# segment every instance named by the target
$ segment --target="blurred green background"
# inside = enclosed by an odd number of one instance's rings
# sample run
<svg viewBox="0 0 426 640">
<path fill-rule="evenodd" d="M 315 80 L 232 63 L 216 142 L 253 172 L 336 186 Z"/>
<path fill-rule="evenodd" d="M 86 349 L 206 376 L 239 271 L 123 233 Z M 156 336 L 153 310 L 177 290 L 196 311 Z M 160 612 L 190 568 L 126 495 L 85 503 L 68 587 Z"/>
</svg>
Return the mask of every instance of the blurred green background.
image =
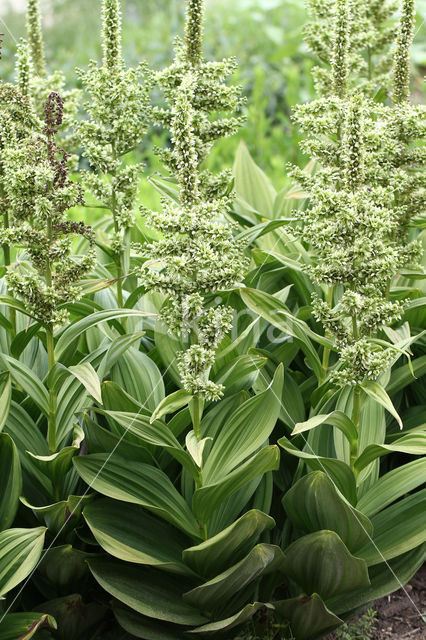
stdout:
<svg viewBox="0 0 426 640">
<path fill-rule="evenodd" d="M 244 140 L 255 159 L 271 178 L 278 189 L 285 184 L 285 166 L 288 161 L 303 165 L 306 161 L 298 149 L 299 133 L 290 121 L 291 107 L 314 97 L 310 69 L 315 62 L 303 41 L 302 28 L 307 19 L 303 0 L 207 0 L 206 21 L 206 54 L 208 58 L 237 57 L 240 65 L 235 81 L 243 86 L 247 101 L 247 123 L 238 135 L 217 145 L 209 160 L 210 169 L 231 165 L 240 139 Z M 77 81 L 74 71 L 75 66 L 85 67 L 90 58 L 99 59 L 101 55 L 99 35 L 101 0 L 41 0 L 44 18 L 44 28 L 47 57 L 50 69 L 63 69 L 70 87 L 75 85 Z M 182 33 L 185 2 L 181 0 L 123 0 L 123 30 L 125 59 L 132 66 L 144 58 L 153 69 L 160 69 L 171 62 L 174 36 Z M 0 75 L 7 80 L 13 78 L 15 40 L 25 34 L 25 0 L 0 0 L 0 29 L 6 33 Z M 418 20 L 414 51 L 416 91 L 421 92 L 421 82 L 426 66 L 426 0 L 417 0 Z M 148 142 L 143 149 L 149 172 L 157 168 Z M 154 132 L 150 137 L 155 139 L 159 136 Z"/>
</svg>

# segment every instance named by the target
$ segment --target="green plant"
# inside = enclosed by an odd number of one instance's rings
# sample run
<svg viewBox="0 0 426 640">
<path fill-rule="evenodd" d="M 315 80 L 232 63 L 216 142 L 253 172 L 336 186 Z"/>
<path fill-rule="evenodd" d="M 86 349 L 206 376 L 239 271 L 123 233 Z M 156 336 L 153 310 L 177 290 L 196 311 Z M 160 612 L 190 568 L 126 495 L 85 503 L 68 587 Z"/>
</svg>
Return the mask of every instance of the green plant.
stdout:
<svg viewBox="0 0 426 640">
<path fill-rule="evenodd" d="M 370 640 L 371 636 L 377 624 L 377 614 L 373 609 L 369 609 L 354 622 L 342 625 L 342 628 L 336 631 L 336 640 Z"/>
<path fill-rule="evenodd" d="M 114 263 L 118 306 L 123 308 L 125 300 L 123 291 L 130 268 L 130 247 L 131 229 L 135 224 L 135 212 L 139 175 L 144 167 L 140 163 L 130 164 L 126 162 L 126 156 L 139 145 L 146 132 L 147 120 L 149 116 L 149 100 L 150 80 L 144 65 L 140 65 L 135 69 L 126 69 L 121 50 L 121 15 L 119 2 L 115 0 L 105 0 L 102 5 L 103 35 L 103 62 L 100 68 L 93 60 L 87 71 L 77 71 L 90 100 L 85 105 L 90 118 L 77 124 L 77 132 L 92 170 L 84 173 L 83 178 L 84 184 L 101 204 L 95 205 L 111 212 L 113 226 L 109 245 L 103 244 L 102 249 Z"/>
<path fill-rule="evenodd" d="M 391 18 L 389 5 L 370 2 L 313 3 L 319 22 L 309 33 L 320 37 L 325 71 L 315 71 L 320 98 L 297 111 L 309 135 L 302 148 L 314 159 L 277 191 L 241 143 L 231 176 L 217 141 L 240 127 L 241 89 L 224 81 L 235 69 L 235 61 L 210 62 L 203 30 L 204 3 L 188 0 L 184 40 L 177 42 L 173 65 L 153 74 L 163 102 L 152 110 L 148 102 L 151 74 L 142 85 L 137 70 L 124 67 L 118 0 L 105 0 L 103 15 L 104 62 L 81 73 L 88 95 L 88 118 L 78 125 L 92 167 L 84 178 L 100 204 L 68 210 L 79 198 L 79 187 L 67 177 L 67 158 L 57 147 L 63 100 L 55 93 L 49 96 L 43 127 L 38 118 L 28 45 L 20 45 L 18 85 L 1 85 L 0 178 L 5 263 L 0 300 L 0 471 L 5 489 L 0 494 L 0 595 L 0 636 L 68 640 L 207 637 L 298 640 L 319 639 L 409 579 L 424 560 L 425 433 L 423 421 L 425 398 L 420 377 L 426 373 L 424 283 L 421 270 L 402 267 L 417 251 L 422 232 L 422 108 L 408 103 L 408 52 L 413 32 L 414 4 L 405 0 L 398 29 Z M 159 156 L 171 175 L 149 178 L 161 196 L 161 209 L 137 211 L 140 156 L 152 139 L 144 136 L 148 112 L 162 127 Z M 345 351 L 363 341 L 379 376 L 358 367 Z M 34 58 L 42 59 L 38 3 L 30 3 Z M 109 211 L 113 217 L 98 218 L 92 230 L 69 220 Z M 269 149 L 268 114 L 251 135 L 262 136 L 261 149 Z M 294 129 L 281 147 L 288 158 L 301 157 L 291 146 L 300 135 Z M 267 27 L 251 8 L 248 34 Z M 378 87 L 394 76 L 392 98 Z M 160 11 L 153 12 L 159 33 L 165 28 Z M 281 121 L 289 128 L 287 97 Z M 384 287 L 377 276 L 378 269 L 388 280 Z M 180 21 L 177 11 L 164 24 Z M 325 252 L 328 232 L 334 240 Z M 282 74 L 287 86 L 291 71 Z"/>
</svg>

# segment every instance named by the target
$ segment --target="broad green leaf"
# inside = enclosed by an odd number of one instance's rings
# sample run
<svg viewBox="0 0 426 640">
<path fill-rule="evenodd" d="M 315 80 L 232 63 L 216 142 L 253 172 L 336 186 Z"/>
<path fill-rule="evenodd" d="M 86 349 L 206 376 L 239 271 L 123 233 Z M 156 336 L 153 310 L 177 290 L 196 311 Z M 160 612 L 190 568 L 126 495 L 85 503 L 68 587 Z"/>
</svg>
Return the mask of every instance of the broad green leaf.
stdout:
<svg viewBox="0 0 426 640">
<path fill-rule="evenodd" d="M 120 385 L 128 393 L 142 404 L 146 410 L 152 413 L 158 405 L 163 399 L 165 394 L 163 378 L 161 373 L 157 366 L 149 356 L 132 348 L 127 351 L 117 362 L 112 369 L 111 374 L 112 380 Z"/>
<path fill-rule="evenodd" d="M 87 638 L 87 633 L 92 633 L 94 629 L 98 628 L 105 618 L 107 607 L 102 603 L 93 600 L 88 602 L 84 602 L 82 597 L 79 593 L 74 593 L 69 595 L 58 597 L 43 603 L 39 606 L 48 613 L 53 616 L 58 623 L 58 632 L 57 637 L 64 640 L 80 640 L 80 638 Z"/>
<path fill-rule="evenodd" d="M 42 323 L 33 323 L 28 327 L 16 334 L 11 342 L 10 347 L 10 354 L 18 360 L 25 349 L 31 341 L 37 334 L 42 327 Z"/>
<path fill-rule="evenodd" d="M 298 423 L 293 430 L 291 435 L 294 435 L 308 431 L 322 424 L 329 424 L 336 427 L 338 429 L 345 435 L 349 443 L 353 444 L 357 442 L 358 436 L 357 429 L 351 420 L 341 411 L 335 411 L 326 415 L 318 415 L 311 418 L 307 422 Z"/>
<path fill-rule="evenodd" d="M 256 164 L 253 160 L 245 144 L 241 141 L 237 150 L 233 169 L 233 173 L 235 180 L 235 191 L 238 197 L 240 198 L 251 207 L 268 218 L 273 218 L 274 203 L 277 193 L 269 179 L 266 175 Z"/>
<path fill-rule="evenodd" d="M 358 589 L 351 592 L 339 594 L 327 601 L 327 606 L 337 614 L 342 614 L 356 610 L 397 590 L 407 583 L 424 563 L 426 552 L 426 543 L 413 550 L 403 554 L 394 559 L 384 563 L 371 567 L 369 573 L 371 587 Z"/>
<path fill-rule="evenodd" d="M 100 404 L 102 403 L 100 380 L 94 368 L 88 361 L 77 365 L 68 367 L 68 369 L 83 385 L 91 396 Z"/>
<path fill-rule="evenodd" d="M 299 340 L 308 362 L 318 379 L 322 374 L 322 365 L 318 354 L 312 343 L 311 338 L 323 345 L 329 348 L 333 345 L 329 340 L 320 336 L 311 330 L 305 322 L 297 318 L 290 313 L 286 306 L 281 303 L 279 299 L 267 293 L 254 289 L 242 288 L 240 292 L 242 299 L 248 307 L 272 324 L 285 333 Z"/>
<path fill-rule="evenodd" d="M 188 393 L 185 390 L 181 389 L 164 398 L 156 408 L 153 413 L 151 418 L 151 422 L 158 420 L 164 416 L 175 412 L 187 405 L 192 398 L 192 395 Z"/>
<path fill-rule="evenodd" d="M 359 473 L 366 466 L 375 459 L 388 454 L 390 452 L 396 452 L 414 455 L 426 455 L 426 432 L 412 432 L 398 439 L 391 444 L 373 445 L 368 446 L 356 460 L 354 464 L 355 470 Z"/>
<path fill-rule="evenodd" d="M 206 523 L 216 508 L 228 498 L 255 478 L 261 476 L 269 471 L 277 470 L 279 466 L 279 451 L 277 446 L 270 446 L 262 449 L 256 454 L 233 471 L 218 481 L 211 484 L 206 484 L 195 491 L 193 498 L 193 510 L 201 522 Z M 242 503 L 241 508 L 245 507 Z"/>
<path fill-rule="evenodd" d="M 382 405 L 388 412 L 392 414 L 398 423 L 402 430 L 403 425 L 400 417 L 392 403 L 392 402 L 388 394 L 385 390 L 379 383 L 372 381 L 367 380 L 362 383 L 361 388 L 371 397 Z"/>
<path fill-rule="evenodd" d="M 391 374 L 389 382 L 386 388 L 387 393 L 392 396 L 404 388 L 412 382 L 413 382 L 413 371 L 416 378 L 420 378 L 426 374 L 426 354 L 413 360 L 410 368 L 409 364 L 405 364 L 393 370 Z"/>
<path fill-rule="evenodd" d="M 244 230 L 237 234 L 236 239 L 237 241 L 242 242 L 245 246 L 249 246 L 259 238 L 268 233 L 288 224 L 293 219 L 289 218 L 278 218 L 280 219 L 271 220 L 257 224 Z"/>
<path fill-rule="evenodd" d="M 238 392 L 243 389 L 249 389 L 254 383 L 260 370 L 266 365 L 267 359 L 265 356 L 261 356 L 249 353 L 237 357 L 229 362 L 216 374 L 212 378 L 216 383 L 221 384 L 225 387 L 225 395 L 230 395 Z"/>
<path fill-rule="evenodd" d="M 55 356 L 58 361 L 64 351 L 68 348 L 71 343 L 90 328 L 95 326 L 100 323 L 125 317 L 143 317 L 152 316 L 153 314 L 137 310 L 129 309 L 104 309 L 99 311 L 94 312 L 71 325 L 61 332 L 55 347 Z"/>
<path fill-rule="evenodd" d="M 54 503 L 42 506 L 31 505 L 24 497 L 20 498 L 21 502 L 27 507 L 32 510 L 35 516 L 48 528 L 51 533 L 64 535 L 73 529 L 79 522 L 81 513 L 85 505 L 89 503 L 94 498 L 93 494 L 86 494 L 82 496 L 69 495 L 67 499 Z"/>
<path fill-rule="evenodd" d="M 194 608 L 182 600 L 182 593 L 187 590 L 191 583 L 185 581 L 184 577 L 168 575 L 165 579 L 165 574 L 149 567 L 139 566 L 100 557 L 88 561 L 89 567 L 97 582 L 110 594 L 134 610 L 144 615 L 155 619 L 182 625 L 201 624 L 207 620 Z"/>
<path fill-rule="evenodd" d="M 311 638 L 319 638 L 324 636 L 335 629 L 343 623 L 325 604 L 319 595 L 314 593 L 310 596 L 301 596 L 285 600 L 272 602 L 273 606 L 280 615 L 289 621 L 292 632 L 298 640 L 311 640 Z"/>
<path fill-rule="evenodd" d="M 380 563 L 400 555 L 426 542 L 426 489 L 406 498 L 387 508 L 371 518 L 374 529 L 374 539 L 357 551 L 359 557 L 364 558 L 369 566 Z"/>
<path fill-rule="evenodd" d="M 57 625 L 55 619 L 47 614 L 32 612 L 16 613 L 7 614 L 1 623 L 0 630 L 0 640 L 30 640 L 39 630 L 44 628 L 57 629 Z"/>
<path fill-rule="evenodd" d="M 272 529 L 275 525 L 273 518 L 256 509 L 252 509 L 219 533 L 196 546 L 188 548 L 183 551 L 183 561 L 197 573 L 206 577 L 213 577 L 244 557 L 258 541 L 261 534 L 266 530 Z"/>
<path fill-rule="evenodd" d="M 247 556 L 234 565 L 207 582 L 198 586 L 184 594 L 184 599 L 201 610 L 212 612 L 214 617 L 219 616 L 227 602 L 239 591 L 260 577 L 283 567 L 284 559 L 284 554 L 278 546 L 267 544 L 258 544 L 249 552 Z"/>
<path fill-rule="evenodd" d="M 203 471 L 204 484 L 211 484 L 224 477 L 249 456 L 262 446 L 269 437 L 276 423 L 280 409 L 280 401 L 283 383 L 283 368 L 281 364 L 277 369 L 272 384 L 265 392 L 251 398 L 237 409 L 224 426 L 216 438 L 208 456 Z"/>
<path fill-rule="evenodd" d="M 142 564 L 160 567 L 168 572 L 186 575 L 193 575 L 192 571 L 185 566 L 182 561 L 182 555 L 186 542 L 185 537 L 172 527 L 163 521 L 156 519 L 140 506 L 109 499 L 100 499 L 85 507 L 83 515 L 94 536 L 101 547 L 111 555 L 121 560 L 137 564 Z"/>
<path fill-rule="evenodd" d="M 153 421 L 143 415 L 123 412 L 111 411 L 102 411 L 102 413 L 110 417 L 123 427 L 127 431 L 135 435 L 143 441 L 148 444 L 161 447 L 167 451 L 181 463 L 191 474 L 194 478 L 198 478 L 199 472 L 197 467 L 189 453 L 185 451 L 168 427 L 161 421 Z"/>
<path fill-rule="evenodd" d="M 420 458 L 402 466 L 396 468 L 382 476 L 362 497 L 357 504 L 357 509 L 369 517 L 373 516 L 378 512 L 402 496 L 408 493 L 421 485 L 426 483 L 426 458 Z"/>
<path fill-rule="evenodd" d="M 11 399 L 11 378 L 10 373 L 6 372 L 0 374 L 0 431 L 2 431 L 7 419 L 10 407 Z"/>
<path fill-rule="evenodd" d="M 282 438 L 277 442 L 285 451 L 305 461 L 307 466 L 311 469 L 317 471 L 324 471 L 333 481 L 339 490 L 352 505 L 356 504 L 357 500 L 356 483 L 354 474 L 350 467 L 342 461 L 332 458 L 316 455 L 314 452 L 302 451 L 298 449 L 286 438 Z"/>
<path fill-rule="evenodd" d="M 125 435 L 113 433 L 107 429 L 99 425 L 86 414 L 83 421 L 85 436 L 85 442 L 88 453 L 110 453 L 113 451 L 124 458 L 146 463 L 150 464 L 154 464 L 154 459 L 152 453 L 143 445 L 134 444 L 133 435 L 131 440 Z"/>
<path fill-rule="evenodd" d="M 314 471 L 298 480 L 283 497 L 283 505 L 288 515 L 296 527 L 310 533 L 326 529 L 337 533 L 350 551 L 354 552 L 368 541 L 373 532 L 373 528 L 368 518 L 363 514 L 352 507 L 336 488 L 334 484 L 323 471 Z"/>
<path fill-rule="evenodd" d="M 46 528 L 42 527 L 30 529 L 17 528 L 4 530 L 0 534 L 0 596 L 5 594 L 25 579 L 32 571 L 35 567 L 42 552 Z"/>
<path fill-rule="evenodd" d="M 41 456 L 27 452 L 28 454 L 33 460 L 38 469 L 51 480 L 54 486 L 59 486 L 72 466 L 72 459 L 79 451 L 79 446 L 69 446 L 63 448 L 57 453 L 46 456 Z"/>
<path fill-rule="evenodd" d="M 198 469 L 201 469 L 203 462 L 203 455 L 205 447 L 207 443 L 212 441 L 212 438 L 208 437 L 202 439 L 198 441 L 194 431 L 192 430 L 187 433 L 185 441 L 186 447 L 189 454 L 193 460 Z"/>
<path fill-rule="evenodd" d="M 99 379 L 102 380 L 107 373 L 127 350 L 138 343 L 145 332 L 134 332 L 136 333 L 127 334 L 120 336 L 113 340 L 104 357 L 98 370 Z"/>
<path fill-rule="evenodd" d="M 11 437 L 5 433 L 0 433 L 0 531 L 9 527 L 13 522 L 19 503 L 19 498 L 22 488 L 21 468 L 17 449 Z"/>
<path fill-rule="evenodd" d="M 144 415 L 148 415 L 148 411 L 144 409 L 141 403 L 139 402 L 123 389 L 116 383 L 111 381 L 105 381 L 101 385 L 103 405 L 106 410 L 122 411 L 134 413 L 141 413 Z"/>
<path fill-rule="evenodd" d="M 79 474 L 88 485 L 106 496 L 127 502 L 144 506 L 155 514 L 170 522 L 194 538 L 201 537 L 199 526 L 183 497 L 179 494 L 168 477 L 160 470 L 149 465 L 123 459 L 116 455 L 94 454 L 84 457 L 74 458 L 74 464 Z"/>
<path fill-rule="evenodd" d="M 57 589 L 63 590 L 68 588 L 72 585 L 80 584 L 80 581 L 87 577 L 89 572 L 86 560 L 91 557 L 94 557 L 98 553 L 88 553 L 75 548 L 70 544 L 66 544 L 60 546 L 48 548 L 43 554 L 43 558 L 40 562 L 37 569 L 38 573 L 53 583 Z"/>
<path fill-rule="evenodd" d="M 230 630 L 248 621 L 261 609 L 265 608 L 265 604 L 256 602 L 256 603 L 246 605 L 241 611 L 223 620 L 212 622 L 188 631 L 188 633 L 193 633 L 195 634 L 200 633 L 207 636 L 214 635 Z M 267 608 L 272 608 L 269 604 Z"/>
<path fill-rule="evenodd" d="M 324 601 L 337 594 L 344 593 L 359 588 L 366 588 L 370 585 L 366 562 L 350 553 L 338 534 L 333 531 L 324 530 L 311 533 L 296 540 L 286 550 L 283 566 L 284 573 L 300 586 L 307 595 L 318 593 Z"/>
<path fill-rule="evenodd" d="M 0 304 L 8 307 L 20 312 L 29 317 L 34 318 L 28 311 L 27 307 L 21 302 L 17 300 L 11 296 L 5 295 L 0 295 Z"/>
<path fill-rule="evenodd" d="M 121 627 L 133 637 L 141 638 L 144 640 L 187 640 L 187 636 L 182 632 L 179 631 L 176 625 L 144 616 L 125 606 L 118 601 L 113 601 L 112 608 L 114 614 Z"/>
<path fill-rule="evenodd" d="M 47 390 L 39 378 L 34 373 L 31 369 L 21 362 L 5 354 L 0 354 L 0 361 L 3 367 L 9 371 L 12 378 L 30 397 L 41 410 L 47 415 L 49 411 L 49 396 Z"/>
</svg>

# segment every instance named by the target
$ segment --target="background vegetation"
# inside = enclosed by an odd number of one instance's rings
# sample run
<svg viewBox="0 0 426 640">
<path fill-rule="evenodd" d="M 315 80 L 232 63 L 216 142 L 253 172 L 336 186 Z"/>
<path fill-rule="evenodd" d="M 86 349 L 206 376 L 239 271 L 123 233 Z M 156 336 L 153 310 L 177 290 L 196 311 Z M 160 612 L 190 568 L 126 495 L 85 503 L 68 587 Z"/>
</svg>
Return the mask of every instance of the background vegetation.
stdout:
<svg viewBox="0 0 426 640">
<path fill-rule="evenodd" d="M 286 184 L 285 169 L 286 162 L 303 164 L 304 158 L 299 148 L 300 133 L 289 118 L 295 104 L 307 102 L 315 96 L 310 71 L 315 62 L 303 39 L 303 26 L 308 19 L 303 0 L 208 0 L 206 4 L 205 48 L 208 59 L 236 56 L 240 64 L 234 80 L 242 85 L 247 99 L 247 124 L 234 136 L 216 145 L 208 161 L 211 169 L 232 165 L 239 142 L 244 140 L 255 160 L 266 172 L 278 190 Z M 44 32 L 47 59 L 51 67 L 63 70 L 71 87 L 76 83 L 75 67 L 86 67 L 89 58 L 99 59 L 102 53 L 98 32 L 101 0 L 45 0 L 41 4 L 45 17 Z M 184 16 L 184 2 L 179 0 L 127 0 L 123 4 L 123 50 L 127 64 L 134 65 L 144 58 L 154 70 L 166 67 L 172 57 L 173 37 L 182 31 Z M 11 35 L 17 40 L 25 34 L 25 17 L 18 0 L 4 0 L 1 5 L 2 31 L 7 26 L 1 74 L 4 80 L 13 79 L 14 45 Z M 419 0 L 416 36 L 413 49 L 413 59 L 417 67 L 417 92 L 422 90 L 421 83 L 426 66 L 426 0 Z M 149 140 L 145 142 L 145 160 L 148 164 L 148 173 L 157 170 L 157 161 L 150 151 L 152 146 Z M 143 203 L 151 207 L 156 193 L 144 184 Z"/>
</svg>

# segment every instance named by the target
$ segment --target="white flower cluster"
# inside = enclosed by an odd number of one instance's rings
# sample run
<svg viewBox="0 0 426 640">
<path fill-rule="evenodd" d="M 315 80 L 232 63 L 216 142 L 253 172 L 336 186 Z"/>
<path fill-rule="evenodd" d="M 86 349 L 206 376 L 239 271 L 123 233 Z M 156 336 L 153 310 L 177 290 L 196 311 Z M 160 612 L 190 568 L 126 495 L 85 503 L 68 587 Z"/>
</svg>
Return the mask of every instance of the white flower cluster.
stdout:
<svg viewBox="0 0 426 640">
<path fill-rule="evenodd" d="M 392 48 L 396 32 L 395 22 L 392 18 L 398 6 L 397 0 L 307 0 L 308 9 L 314 19 L 305 28 L 305 38 L 310 48 L 325 66 L 313 69 L 319 95 L 326 96 L 333 88 L 337 95 L 344 85 L 349 73 L 350 73 L 352 87 L 362 87 L 363 91 L 372 95 L 381 87 L 390 87 L 393 57 Z M 328 73 L 327 66 L 332 68 L 333 74 Z M 334 23 L 335 29 L 329 28 Z"/>
<path fill-rule="evenodd" d="M 77 130 L 85 154 L 96 173 L 87 171 L 84 175 L 85 185 L 103 205 L 112 212 L 115 232 L 113 247 L 119 257 L 123 247 L 123 234 L 135 223 L 134 214 L 138 184 L 138 177 L 142 169 L 142 165 L 125 166 L 122 157 L 139 145 L 146 132 L 150 105 L 149 94 L 151 85 L 149 76 L 144 65 L 127 69 L 121 54 L 121 13 L 119 0 L 103 0 L 102 16 L 103 20 L 103 62 L 101 67 L 93 60 L 86 71 L 78 70 L 85 90 L 89 96 L 89 100 L 85 105 L 89 118 L 78 125 Z"/>
<path fill-rule="evenodd" d="M 71 130 L 75 120 L 81 98 L 81 91 L 77 89 L 66 89 L 66 82 L 65 75 L 58 70 L 48 74 L 46 68 L 40 7 L 40 0 L 28 0 L 26 21 L 27 33 L 27 41 L 21 39 L 17 46 L 16 77 L 17 85 L 22 94 L 29 97 L 35 113 L 39 118 L 43 118 L 43 110 L 50 93 L 55 92 L 61 95 L 64 102 L 64 111 L 58 139 L 62 147 L 68 151 L 74 150 L 78 142 Z M 72 156 L 73 168 L 77 165 L 77 158 Z"/>
<path fill-rule="evenodd" d="M 8 270 L 6 277 L 9 289 L 18 297 L 24 300 L 29 311 L 40 322 L 49 326 L 66 321 L 66 311 L 60 308 L 63 304 L 77 299 L 80 294 L 78 282 L 85 273 L 93 267 L 95 259 L 94 240 L 92 230 L 81 223 L 74 223 L 67 220 L 66 211 L 82 200 L 79 186 L 68 180 L 67 165 L 69 155 L 57 147 L 54 140 L 62 120 L 63 102 L 59 94 L 51 93 L 45 107 L 45 126 L 41 133 L 28 132 L 26 136 L 19 136 L 10 130 L 2 149 L 2 185 L 10 212 L 9 227 L 0 231 L 0 243 L 24 247 L 31 262 L 22 260 L 17 269 L 15 265 Z M 71 238 L 74 234 L 88 239 L 89 249 L 86 255 L 76 258 L 71 255 Z"/>
<path fill-rule="evenodd" d="M 357 86 L 352 77 L 354 69 L 353 50 L 359 43 L 359 29 L 353 21 L 358 3 L 353 0 L 339 0 L 334 16 L 334 31 L 330 36 L 330 70 L 322 76 L 328 76 L 329 94 L 296 109 L 295 118 L 307 135 L 302 145 L 303 150 L 318 162 L 318 170 L 311 177 L 294 168 L 292 174 L 310 194 L 310 206 L 298 215 L 303 221 L 303 236 L 314 248 L 318 260 L 310 270 L 315 281 L 336 287 L 331 305 L 315 296 L 313 302 L 314 313 L 334 339 L 341 356 L 340 366 L 334 377 L 342 384 L 359 384 L 365 379 L 374 379 L 389 366 L 392 352 L 372 340 L 380 329 L 400 318 L 403 307 L 401 302 L 389 299 L 389 291 L 392 280 L 403 267 L 415 265 L 421 251 L 418 242 L 410 242 L 408 232 L 411 218 L 424 212 L 424 185 L 422 175 L 425 159 L 424 147 L 415 144 L 425 133 L 424 108 L 409 104 L 409 48 L 413 37 L 414 3 L 410 0 L 402 0 L 402 13 L 394 56 L 394 98 L 399 97 L 395 105 L 376 103 L 369 94 L 370 85 Z M 325 21 L 332 7 L 319 3 L 323 8 L 320 18 Z M 372 4 L 370 15 L 379 15 L 377 2 Z"/>
<path fill-rule="evenodd" d="M 143 250 L 146 261 L 142 274 L 146 287 L 167 294 L 168 300 L 162 311 L 162 317 L 172 332 L 191 334 L 192 344 L 185 353 L 180 354 L 179 365 L 183 386 L 189 393 L 210 400 L 217 400 L 224 389 L 208 379 L 218 345 L 231 326 L 231 309 L 224 306 L 206 307 L 206 296 L 231 287 L 242 279 L 247 263 L 241 247 L 234 241 L 232 227 L 225 219 L 230 204 L 228 171 L 216 176 L 200 168 L 215 140 L 235 133 L 242 118 L 230 116 L 219 118 L 216 114 L 236 112 L 242 104 L 239 87 L 226 86 L 223 81 L 235 69 L 235 61 L 205 62 L 202 57 L 203 6 L 202 0 L 188 0 L 186 25 L 184 41 L 177 44 L 175 61 L 170 67 L 155 76 L 169 107 L 154 110 L 154 120 L 171 131 L 172 148 L 160 151 L 161 159 L 176 179 L 179 189 L 179 203 L 163 202 L 162 212 L 150 212 L 152 226 L 162 233 L 162 238 Z"/>
</svg>

